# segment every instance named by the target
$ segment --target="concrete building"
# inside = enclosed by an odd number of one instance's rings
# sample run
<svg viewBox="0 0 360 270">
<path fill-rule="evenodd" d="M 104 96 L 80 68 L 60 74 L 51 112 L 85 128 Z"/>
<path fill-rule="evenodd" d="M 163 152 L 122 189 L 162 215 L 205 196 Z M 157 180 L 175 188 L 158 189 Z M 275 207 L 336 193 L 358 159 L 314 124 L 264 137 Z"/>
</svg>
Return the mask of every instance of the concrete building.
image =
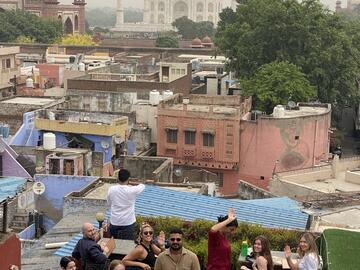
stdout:
<svg viewBox="0 0 360 270">
<path fill-rule="evenodd" d="M 211 22 L 216 26 L 219 19 L 219 13 L 226 7 L 236 8 L 236 0 L 185 0 L 144 0 L 144 16 L 143 23 L 139 24 L 124 23 L 124 17 L 123 0 L 117 0 L 117 19 L 116 26 L 114 30 L 124 32 L 157 32 L 171 30 L 172 28 L 172 22 L 179 18 L 184 16 L 196 22 L 207 21 Z"/>
<path fill-rule="evenodd" d="M 158 155 L 173 157 L 175 165 L 179 166 L 203 168 L 217 174 L 219 191 L 227 196 L 237 194 L 237 187 L 240 179 L 264 190 L 264 197 L 273 173 L 301 168 L 308 168 L 328 159 L 329 143 L 329 132 L 331 116 L 330 106 L 324 105 L 300 104 L 296 110 L 286 110 L 282 108 L 281 115 L 275 114 L 267 116 L 262 115 L 252 119 L 251 108 L 251 100 L 245 100 L 238 96 L 216 96 L 190 95 L 190 99 L 186 102 L 179 96 L 163 101 L 158 108 L 158 132 L 157 147 Z"/>
<path fill-rule="evenodd" d="M 238 181 L 238 175 L 240 160 L 240 121 L 251 110 L 251 99 L 243 99 L 239 96 L 224 96 L 220 97 L 201 95 L 191 95 L 187 104 L 180 95 L 176 95 L 172 98 L 161 102 L 158 111 L 158 123 L 157 156 L 166 156 L 174 158 L 174 164 L 178 166 L 193 167 L 203 168 L 217 174 L 219 189 L 224 194 L 236 194 L 237 192 L 235 187 Z"/>
<path fill-rule="evenodd" d="M 240 137 L 241 145 L 240 152 L 239 175 L 240 179 L 246 180 L 256 186 L 268 189 L 269 180 L 275 172 L 280 172 L 312 167 L 318 165 L 323 161 L 329 159 L 329 129 L 331 125 L 331 109 L 329 104 L 300 104 L 295 110 L 281 109 L 281 114 L 274 113 L 268 116 L 263 115 L 249 114 L 247 119 L 242 119 Z"/>
<path fill-rule="evenodd" d="M 34 97 L 11 97 L 4 99 L 0 100 L 0 121 L 9 125 L 10 127 L 10 134 L 14 135 L 17 131 L 23 124 L 23 114 L 27 112 L 33 111 L 38 109 L 49 108 L 55 108 L 65 100 L 61 99 L 50 98 Z"/>
<path fill-rule="evenodd" d="M 92 175 L 105 176 L 113 175 L 114 170 L 112 160 L 113 156 L 120 157 L 121 147 L 127 139 L 128 125 L 128 118 L 124 116 L 120 117 L 110 114 L 104 114 L 72 111 L 54 110 L 44 110 L 38 112 L 35 119 L 35 129 L 40 130 L 40 140 L 37 145 L 45 143 L 44 133 L 49 132 L 53 132 L 56 139 L 56 146 L 72 148 L 82 148 L 89 149 L 93 152 L 92 157 L 92 162 L 95 166 L 88 166 L 92 168 Z M 85 162 L 80 155 L 73 153 L 71 164 L 78 164 L 78 173 L 80 173 L 82 166 Z M 52 156 L 48 156 L 56 165 L 57 171 L 63 171 L 60 161 L 65 159 L 57 159 Z M 96 168 L 101 168 L 101 171 L 93 170 Z M 122 149 L 127 149 L 123 145 Z M 45 169 L 50 170 L 50 166 Z M 99 167 L 97 163 L 101 164 Z"/>
<path fill-rule="evenodd" d="M 1 65 L 0 74 L 0 99 L 4 97 L 8 97 L 12 95 L 13 93 L 13 88 L 11 83 L 14 83 L 15 78 L 19 77 L 20 75 L 20 67 L 17 62 L 15 58 L 16 54 L 20 52 L 20 47 L 2 47 L 1 45 L 0 50 L 0 61 Z"/>
<path fill-rule="evenodd" d="M 0 0 L 0 7 L 6 9 L 22 9 L 32 13 L 40 17 L 57 19 L 61 20 L 64 26 L 64 33 L 69 34 L 77 33 L 84 34 L 85 32 L 85 10 L 86 0 L 74 0 L 72 5 L 59 5 L 59 1 L 55 0 Z"/>
</svg>

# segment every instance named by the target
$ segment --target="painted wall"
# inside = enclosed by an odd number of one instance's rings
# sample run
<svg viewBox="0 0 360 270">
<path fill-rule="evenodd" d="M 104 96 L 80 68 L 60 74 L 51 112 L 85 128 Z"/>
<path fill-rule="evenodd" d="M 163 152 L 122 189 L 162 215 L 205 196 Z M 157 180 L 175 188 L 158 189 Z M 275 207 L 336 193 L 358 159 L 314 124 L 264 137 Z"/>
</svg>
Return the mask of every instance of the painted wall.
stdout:
<svg viewBox="0 0 360 270">
<path fill-rule="evenodd" d="M 35 175 L 35 180 L 44 183 L 45 187 L 45 192 L 41 195 L 35 195 L 35 205 L 37 210 L 44 213 L 44 223 L 46 231 L 52 228 L 62 217 L 64 198 L 66 195 L 72 192 L 81 190 L 86 186 L 96 181 L 97 177 L 83 176 L 68 176 L 46 175 Z"/>
<path fill-rule="evenodd" d="M 54 82 L 55 86 L 59 86 L 63 83 L 64 71 L 64 65 L 54 64 L 37 64 L 35 67 L 39 69 L 40 77 L 40 86 L 41 88 L 45 88 L 45 83 L 48 79 Z"/>
<path fill-rule="evenodd" d="M 279 172 L 311 167 L 320 163 L 320 161 L 328 159 L 329 145 L 329 137 L 328 133 L 330 126 L 331 116 L 331 112 L 320 115 L 289 118 L 261 118 L 256 121 L 241 121 L 240 152 L 240 164 L 239 175 L 241 179 L 247 180 L 255 185 L 263 188 L 267 188 L 268 182 L 274 172 Z"/>
<path fill-rule="evenodd" d="M 10 144 L 12 145 L 25 146 L 37 146 L 40 134 L 39 130 L 36 129 L 34 123 L 36 111 L 30 111 L 32 112 L 27 112 L 23 114 L 23 123 L 19 130 L 17 131 L 12 140 Z"/>
<path fill-rule="evenodd" d="M 17 237 L 16 234 L 10 234 L 6 236 L 5 236 L 4 240 L 0 242 L 0 269 L 9 269 L 10 264 L 11 265 L 17 265 L 15 266 L 21 267 L 21 245 L 20 241 Z"/>
</svg>

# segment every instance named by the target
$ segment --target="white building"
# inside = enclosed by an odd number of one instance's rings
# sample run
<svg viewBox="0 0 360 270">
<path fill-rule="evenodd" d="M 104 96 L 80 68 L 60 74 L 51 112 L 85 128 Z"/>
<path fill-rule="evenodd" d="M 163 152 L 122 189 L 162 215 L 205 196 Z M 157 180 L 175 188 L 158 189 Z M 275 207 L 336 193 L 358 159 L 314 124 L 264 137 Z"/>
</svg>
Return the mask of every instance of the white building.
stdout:
<svg viewBox="0 0 360 270">
<path fill-rule="evenodd" d="M 165 31 L 172 29 L 172 22 L 181 17 L 185 16 L 196 22 L 205 21 L 213 22 L 216 27 L 219 20 L 219 14 L 224 8 L 229 7 L 235 9 L 236 5 L 236 0 L 144 0 L 144 22 L 139 24 L 124 23 L 124 17 L 123 0 L 117 0 L 117 17 L 116 30 L 120 31 L 151 32 Z"/>
</svg>

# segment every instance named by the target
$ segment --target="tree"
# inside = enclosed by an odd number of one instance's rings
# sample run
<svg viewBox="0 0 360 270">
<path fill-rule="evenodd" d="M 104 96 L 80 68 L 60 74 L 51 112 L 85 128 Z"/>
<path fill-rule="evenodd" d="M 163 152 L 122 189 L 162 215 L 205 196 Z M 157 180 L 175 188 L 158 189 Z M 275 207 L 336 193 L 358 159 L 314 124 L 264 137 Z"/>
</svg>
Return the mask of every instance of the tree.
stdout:
<svg viewBox="0 0 360 270">
<path fill-rule="evenodd" d="M 205 21 L 201 22 L 195 22 L 185 16 L 182 17 L 177 19 L 171 24 L 178 30 L 178 33 L 185 39 L 193 39 L 197 37 L 202 38 L 206 36 L 213 37 L 215 32 L 214 26 L 212 22 Z"/>
<path fill-rule="evenodd" d="M 248 80 L 244 80 L 243 85 L 244 94 L 253 96 L 256 108 L 257 109 L 271 113 L 274 107 L 279 104 L 284 105 L 286 104 L 291 100 L 295 102 L 306 102 L 315 96 L 315 88 L 311 86 L 304 73 L 303 74 L 297 66 L 286 61 L 282 62 L 274 62 L 267 64 L 265 64 L 258 69 L 253 77 Z"/>
<path fill-rule="evenodd" d="M 45 19 L 39 17 L 31 13 L 19 10 L 4 10 L 0 12 L 0 22 L 1 26 L 0 31 L 0 42 L 11 42 L 15 41 L 20 36 L 24 36 L 29 38 L 39 43 L 51 43 L 58 38 L 62 36 L 63 33 L 62 24 L 59 20 Z"/>
<path fill-rule="evenodd" d="M 159 36 L 156 40 L 156 47 L 171 48 L 178 48 L 179 46 L 179 41 L 177 37 L 172 36 L 168 35 L 170 36 Z"/>
<path fill-rule="evenodd" d="M 17 43 L 29 43 L 27 44 L 35 43 L 35 40 L 33 38 L 22 35 L 21 35 L 17 37 L 15 41 Z"/>
<path fill-rule="evenodd" d="M 78 34 L 74 34 L 72 35 L 68 35 L 64 37 L 60 40 L 57 43 L 61 45 L 77 45 L 90 46 L 97 45 L 93 40 L 92 36 L 85 34 L 84 35 Z"/>
<path fill-rule="evenodd" d="M 262 65 L 276 61 L 287 61 L 301 68 L 311 84 L 315 86 L 318 99 L 322 102 L 329 102 L 338 106 L 342 106 L 356 102 L 359 97 L 357 79 L 360 73 L 358 44 L 359 34 L 355 30 L 354 26 L 337 15 L 327 10 L 316 0 L 305 0 L 300 3 L 295 0 L 247 0 L 238 6 L 236 14 L 236 21 L 223 21 L 218 24 L 223 24 L 222 29 L 216 33 L 216 43 L 229 59 L 227 68 L 234 71 L 240 79 L 251 79 Z"/>
</svg>

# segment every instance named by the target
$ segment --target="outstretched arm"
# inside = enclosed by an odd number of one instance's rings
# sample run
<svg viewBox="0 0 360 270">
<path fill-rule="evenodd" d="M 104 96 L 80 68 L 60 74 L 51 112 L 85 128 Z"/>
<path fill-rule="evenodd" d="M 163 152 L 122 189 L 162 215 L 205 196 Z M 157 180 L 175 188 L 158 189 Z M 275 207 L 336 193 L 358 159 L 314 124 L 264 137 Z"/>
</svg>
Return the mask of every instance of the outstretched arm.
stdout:
<svg viewBox="0 0 360 270">
<path fill-rule="evenodd" d="M 291 259 L 291 251 L 290 246 L 286 245 L 284 249 L 285 255 L 285 259 L 286 257 L 287 262 L 290 267 L 291 270 L 298 270 L 298 265 L 297 263 L 293 263 L 293 261 Z"/>
<path fill-rule="evenodd" d="M 211 231 L 216 232 L 220 230 L 225 227 L 234 220 L 236 219 L 236 217 L 235 210 L 233 208 L 229 208 L 228 211 L 228 218 L 225 220 L 212 226 Z"/>
</svg>

